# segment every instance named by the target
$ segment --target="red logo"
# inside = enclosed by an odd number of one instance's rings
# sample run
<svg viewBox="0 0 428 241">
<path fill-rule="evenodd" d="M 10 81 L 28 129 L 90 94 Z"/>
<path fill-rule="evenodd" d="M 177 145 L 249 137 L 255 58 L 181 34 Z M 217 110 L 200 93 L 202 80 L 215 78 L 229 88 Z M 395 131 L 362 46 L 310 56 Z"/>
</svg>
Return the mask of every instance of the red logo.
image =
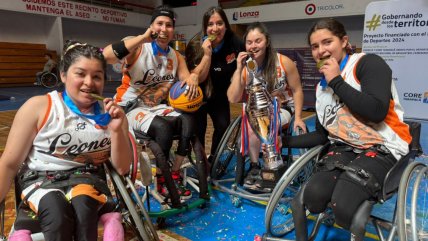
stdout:
<svg viewBox="0 0 428 241">
<path fill-rule="evenodd" d="M 230 55 L 226 56 L 226 60 L 227 64 L 229 64 L 233 62 L 233 60 L 234 62 L 236 58 L 235 53 L 231 53 Z"/>
<path fill-rule="evenodd" d="M 315 13 L 316 12 L 316 8 L 315 4 L 311 4 L 313 3 L 309 4 L 305 7 L 305 12 L 307 15 L 311 15 Z"/>
</svg>

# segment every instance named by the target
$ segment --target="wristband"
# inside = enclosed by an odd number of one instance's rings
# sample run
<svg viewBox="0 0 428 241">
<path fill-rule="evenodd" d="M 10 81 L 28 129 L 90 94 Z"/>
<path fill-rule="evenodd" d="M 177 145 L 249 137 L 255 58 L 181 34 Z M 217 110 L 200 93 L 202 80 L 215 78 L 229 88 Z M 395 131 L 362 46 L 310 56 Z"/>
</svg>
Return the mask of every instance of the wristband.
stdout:
<svg viewBox="0 0 428 241">
<path fill-rule="evenodd" d="M 122 58 L 126 57 L 129 53 L 129 52 L 125 45 L 124 41 L 120 41 L 120 42 L 112 44 L 112 48 L 113 52 L 117 58 L 121 60 Z"/>
</svg>

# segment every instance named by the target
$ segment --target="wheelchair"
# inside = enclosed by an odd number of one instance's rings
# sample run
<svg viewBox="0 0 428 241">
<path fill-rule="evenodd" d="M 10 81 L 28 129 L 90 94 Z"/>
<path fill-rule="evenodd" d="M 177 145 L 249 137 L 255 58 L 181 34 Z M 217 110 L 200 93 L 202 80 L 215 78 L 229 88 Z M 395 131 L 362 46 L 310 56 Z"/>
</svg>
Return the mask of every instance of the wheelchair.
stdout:
<svg viewBox="0 0 428 241">
<path fill-rule="evenodd" d="M 263 235 L 262 240 L 269 240 L 273 241 L 284 240 L 281 237 L 294 230 L 294 224 L 292 216 L 291 201 L 309 179 L 315 169 L 316 164 L 320 158 L 326 154 L 329 144 L 313 147 L 292 164 L 279 181 L 272 194 L 266 208 L 265 215 L 265 227 L 268 232 Z M 398 232 L 401 241 L 406 240 L 400 237 L 406 233 L 405 228 L 407 222 L 403 218 L 403 211 L 406 207 L 404 203 L 406 194 L 404 190 L 407 189 L 408 180 L 411 175 L 416 174 L 420 177 L 427 174 L 421 163 L 414 162 L 416 157 L 422 153 L 422 149 L 419 142 L 420 130 L 421 126 L 419 122 L 405 122 L 409 125 L 411 134 L 413 138 L 412 142 L 409 147 L 409 153 L 398 161 L 387 174 L 383 181 L 383 185 L 380 191 L 379 203 L 383 203 L 392 197 L 398 192 L 399 196 L 402 200 L 396 203 L 392 220 L 388 220 L 371 214 L 369 219 L 373 224 L 380 240 L 394 240 Z M 331 209 L 327 208 L 328 209 L 316 217 L 314 227 L 310 230 L 308 240 L 314 240 L 322 222 L 331 227 L 334 223 L 334 218 Z M 364 230 L 366 222 L 365 218 L 371 211 L 377 201 L 367 200 L 360 207 L 354 217 L 354 220 L 359 220 L 359 224 L 352 227 L 356 230 Z M 383 231 L 390 231 L 386 238 Z M 418 182 L 415 182 L 415 190 L 418 189 Z M 417 207 L 412 202 L 412 210 Z M 421 222 L 426 222 L 426 215 L 424 220 L 418 220 Z M 306 216 L 310 215 L 309 211 L 306 211 Z M 412 239 L 415 240 L 423 240 L 421 239 Z"/>
<path fill-rule="evenodd" d="M 146 203 L 146 207 L 148 211 L 149 216 L 156 219 L 157 227 L 161 229 L 166 227 L 166 218 L 183 213 L 195 208 L 205 208 L 209 202 L 211 191 L 207 178 L 207 161 L 205 152 L 203 147 L 195 135 L 191 140 L 191 151 L 184 160 L 181 166 L 181 170 L 183 174 L 183 185 L 190 187 L 193 196 L 187 201 L 181 200 L 181 208 L 176 208 L 161 195 L 157 190 L 157 182 L 155 177 L 156 169 L 156 164 L 155 153 L 162 150 L 151 149 L 153 144 L 158 145 L 150 137 L 142 133 L 134 132 L 135 136 L 136 142 L 140 144 L 139 155 L 139 164 L 141 176 L 141 180 L 136 180 L 134 185 L 130 186 L 137 192 L 133 201 L 142 206 Z M 174 147 L 178 143 L 174 143 L 169 155 L 169 160 L 170 166 L 175 159 Z M 178 140 L 178 136 L 174 136 L 174 141 Z"/>
<path fill-rule="evenodd" d="M 257 202 L 266 203 L 270 200 L 271 193 L 274 187 L 275 183 L 257 188 L 251 187 L 244 184 L 244 178 L 247 174 L 250 167 L 250 163 L 249 158 L 242 156 L 240 152 L 241 144 L 241 125 L 242 117 L 240 116 L 233 120 L 223 136 L 215 153 L 211 171 L 211 179 L 213 184 L 222 191 L 230 194 L 231 200 L 234 206 L 239 207 L 242 203 L 242 199 L 246 199 Z M 283 148 L 281 155 L 284 162 L 284 170 L 290 166 L 298 156 L 302 154 L 304 150 L 293 150 L 290 148 Z M 294 133 L 293 128 L 294 116 L 285 127 L 285 131 L 286 135 L 295 135 L 301 133 Z"/>
<path fill-rule="evenodd" d="M 128 175 L 122 176 L 117 173 L 109 162 L 104 163 L 102 167 L 106 174 L 106 178 L 109 184 L 113 197 L 115 209 L 114 212 L 119 212 L 122 217 L 122 223 L 132 231 L 133 239 L 142 241 L 153 240 L 159 241 L 158 235 L 145 207 L 139 203 L 134 203 L 133 198 L 137 193 L 133 185 L 137 176 L 138 164 L 138 159 L 137 146 L 131 134 L 130 136 L 130 144 L 133 150 L 133 160 L 131 163 L 131 169 Z M 21 200 L 20 195 L 21 191 L 17 182 L 17 178 L 15 178 L 15 209 L 17 218 L 19 217 L 20 222 L 24 222 L 26 227 L 32 232 L 31 237 L 33 241 L 45 240 L 37 219 L 31 210 L 25 205 L 20 205 Z M 0 220 L 1 224 L 0 241 L 6 241 L 7 239 L 4 234 L 5 203 L 3 202 L 0 206 Z M 14 232 L 14 228 L 12 227 L 10 234 Z"/>
<path fill-rule="evenodd" d="M 56 87 L 60 83 L 59 76 L 59 72 L 56 67 L 50 72 L 45 72 L 41 75 L 40 80 L 40 84 L 45 87 L 48 88 L 52 88 Z"/>
<path fill-rule="evenodd" d="M 428 187 L 428 168 L 427 164 L 420 162 L 413 162 L 408 166 L 404 172 L 399 185 L 399 190 L 397 199 L 398 233 L 400 241 L 417 240 L 428 240 L 428 199 L 427 195 Z"/>
</svg>

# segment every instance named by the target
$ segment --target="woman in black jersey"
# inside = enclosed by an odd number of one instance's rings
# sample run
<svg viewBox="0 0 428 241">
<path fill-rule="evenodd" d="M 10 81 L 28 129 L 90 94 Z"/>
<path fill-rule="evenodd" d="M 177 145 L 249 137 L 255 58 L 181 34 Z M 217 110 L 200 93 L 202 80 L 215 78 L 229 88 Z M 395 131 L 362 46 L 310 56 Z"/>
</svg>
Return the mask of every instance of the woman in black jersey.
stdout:
<svg viewBox="0 0 428 241">
<path fill-rule="evenodd" d="M 408 126 L 403 121 L 403 113 L 392 78 L 392 71 L 382 58 L 373 54 L 353 54 L 349 51 L 350 47 L 349 40 L 343 25 L 334 19 L 322 19 L 313 25 L 308 34 L 308 42 L 311 48 L 312 55 L 324 77 L 316 87 L 316 131 L 296 137 L 285 136 L 283 140 L 284 145 L 295 147 L 310 147 L 328 142 L 332 143 L 327 153 L 317 165 L 317 170 L 292 201 L 292 212 L 295 225 L 297 240 L 307 240 L 306 214 L 305 208 L 314 213 L 324 212 L 329 202 L 335 217 L 336 223 L 345 228 L 351 230 L 353 240 L 364 240 L 365 226 L 372 207 L 364 210 L 365 216 L 354 219 L 354 215 L 359 209 L 364 208 L 363 201 L 368 200 L 375 200 L 387 173 L 396 161 L 408 153 L 408 146 L 411 140 Z M 360 177 L 361 170 L 368 175 Z"/>
<path fill-rule="evenodd" d="M 203 17 L 203 25 L 202 52 L 194 51 L 201 49 L 201 43 L 190 43 L 186 51 L 186 59 L 188 67 L 193 73 L 199 74 L 200 85 L 204 93 L 204 100 L 206 103 L 196 112 L 197 134 L 204 147 L 207 122 L 207 114 L 209 114 L 213 122 L 214 130 L 210 154 L 213 155 L 223 135 L 230 123 L 230 109 L 228 99 L 226 93 L 230 83 L 231 77 L 236 68 L 236 58 L 239 52 L 244 51 L 245 47 L 243 43 L 232 31 L 225 13 L 220 7 L 211 7 L 205 13 Z"/>
</svg>

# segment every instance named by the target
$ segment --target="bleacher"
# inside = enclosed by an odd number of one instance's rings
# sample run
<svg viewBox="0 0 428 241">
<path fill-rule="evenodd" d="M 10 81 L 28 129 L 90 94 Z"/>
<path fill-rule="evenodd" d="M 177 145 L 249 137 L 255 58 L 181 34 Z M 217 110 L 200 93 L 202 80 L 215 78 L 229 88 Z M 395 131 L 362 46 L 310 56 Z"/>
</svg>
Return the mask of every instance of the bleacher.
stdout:
<svg viewBox="0 0 428 241">
<path fill-rule="evenodd" d="M 45 53 L 51 53 L 55 61 L 57 56 L 55 51 L 47 50 L 45 44 L 20 43 L 4 42 L 0 42 L 0 87 L 31 86 L 35 81 L 36 72 L 42 71 L 46 60 L 44 57 Z"/>
</svg>

